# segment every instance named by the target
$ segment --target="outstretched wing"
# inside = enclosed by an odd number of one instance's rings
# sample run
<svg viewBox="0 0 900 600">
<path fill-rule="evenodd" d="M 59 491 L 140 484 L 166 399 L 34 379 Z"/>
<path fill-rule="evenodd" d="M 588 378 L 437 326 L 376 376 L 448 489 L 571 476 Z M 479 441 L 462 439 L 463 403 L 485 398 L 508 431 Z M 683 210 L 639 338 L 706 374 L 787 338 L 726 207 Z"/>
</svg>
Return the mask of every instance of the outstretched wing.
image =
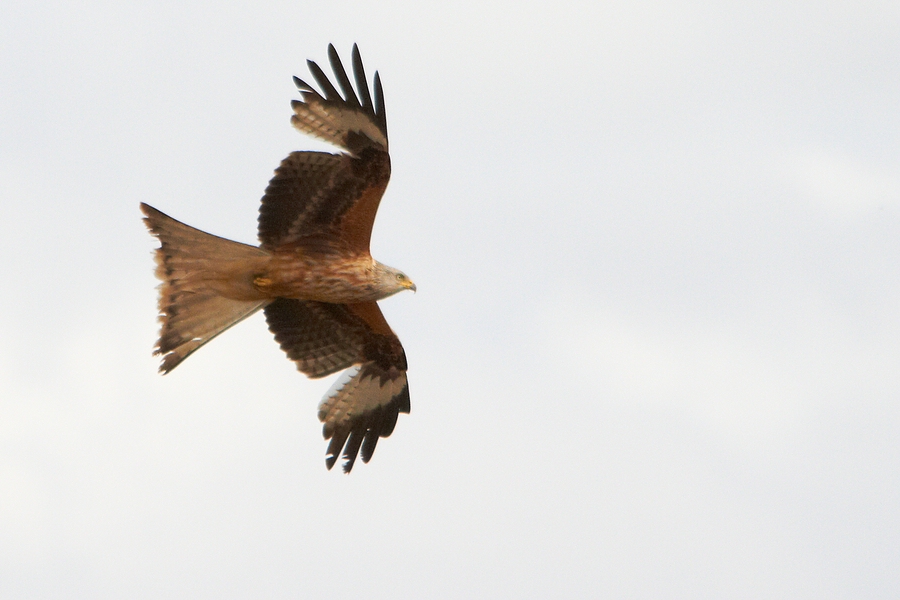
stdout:
<svg viewBox="0 0 900 600">
<path fill-rule="evenodd" d="M 353 49 L 353 69 L 358 96 L 333 46 L 329 44 L 329 59 L 343 97 L 315 62 L 308 61 L 310 70 L 322 93 L 299 78 L 294 78 L 303 100 L 293 100 L 292 124 L 299 130 L 330 142 L 346 152 L 341 154 L 317 152 L 294 152 L 287 157 L 276 170 L 262 200 L 259 218 L 259 238 L 263 248 L 271 250 L 288 243 L 302 244 L 305 238 L 360 252 L 367 252 L 375 214 L 390 177 L 387 132 L 382 86 L 377 72 L 374 81 L 375 99 L 371 98 L 357 45 Z"/>
<path fill-rule="evenodd" d="M 406 355 L 399 340 L 388 325 L 375 302 L 345 305 L 279 298 L 264 308 L 269 328 L 282 348 L 304 373 L 311 377 L 321 377 L 347 368 L 319 405 L 319 418 L 323 423 L 323 435 L 329 442 L 325 465 L 331 470 L 343 448 L 343 472 L 350 472 L 358 454 L 365 463 L 370 460 L 379 439 L 392 433 L 399 414 L 410 412 Z"/>
</svg>

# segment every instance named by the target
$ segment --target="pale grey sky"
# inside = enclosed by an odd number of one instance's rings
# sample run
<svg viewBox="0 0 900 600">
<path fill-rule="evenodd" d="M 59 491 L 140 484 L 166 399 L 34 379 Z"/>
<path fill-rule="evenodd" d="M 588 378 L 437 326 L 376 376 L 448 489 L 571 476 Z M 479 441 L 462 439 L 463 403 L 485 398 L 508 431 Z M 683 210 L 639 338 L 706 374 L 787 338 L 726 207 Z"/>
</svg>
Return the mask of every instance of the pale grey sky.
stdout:
<svg viewBox="0 0 900 600">
<path fill-rule="evenodd" d="M 0 595 L 4 598 L 810 598 L 893 598 L 900 594 L 900 308 L 900 36 L 900 8 L 894 2 L 719 2 L 471 3 L 93 3 L 13 2 L 0 18 L 0 178 L 2 182 L 0 332 Z M 308 381 L 284 357 L 259 314 L 215 340 L 166 377 L 157 376 L 153 241 L 139 220 L 142 200 L 197 228 L 254 243 L 258 203 L 274 167 L 291 150 L 322 147 L 289 127 L 292 75 L 307 76 L 306 58 L 325 63 L 329 41 L 347 58 L 353 41 L 384 83 L 394 173 L 372 236 L 375 257 L 410 274 L 420 290 L 381 303 L 409 356 L 412 411 L 351 476 L 326 471 L 316 404 L 332 380 Z"/>
</svg>

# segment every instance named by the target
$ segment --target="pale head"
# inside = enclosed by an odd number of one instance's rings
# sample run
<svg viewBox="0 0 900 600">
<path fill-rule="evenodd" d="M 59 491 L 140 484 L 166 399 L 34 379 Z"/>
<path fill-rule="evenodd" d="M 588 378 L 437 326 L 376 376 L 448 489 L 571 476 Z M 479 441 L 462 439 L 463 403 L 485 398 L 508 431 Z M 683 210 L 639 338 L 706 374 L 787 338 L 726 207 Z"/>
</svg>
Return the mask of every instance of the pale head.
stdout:
<svg viewBox="0 0 900 600">
<path fill-rule="evenodd" d="M 404 290 L 408 290 L 416 291 L 416 286 L 404 272 L 375 261 L 375 279 L 380 298 L 384 298 Z"/>
</svg>

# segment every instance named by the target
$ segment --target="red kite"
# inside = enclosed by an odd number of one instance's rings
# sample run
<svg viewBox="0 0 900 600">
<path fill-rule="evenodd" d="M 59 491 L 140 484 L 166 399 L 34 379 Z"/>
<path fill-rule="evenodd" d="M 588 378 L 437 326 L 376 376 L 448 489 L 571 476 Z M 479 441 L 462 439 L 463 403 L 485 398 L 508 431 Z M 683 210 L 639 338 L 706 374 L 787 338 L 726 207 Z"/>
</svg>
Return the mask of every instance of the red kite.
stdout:
<svg viewBox="0 0 900 600">
<path fill-rule="evenodd" d="M 344 473 L 351 470 L 358 455 L 368 463 L 380 437 L 390 436 L 400 413 L 410 413 L 406 356 L 400 341 L 384 319 L 376 301 L 416 286 L 404 273 L 373 260 L 368 246 L 376 212 L 390 177 L 390 163 L 382 84 L 376 71 L 373 103 L 357 45 L 352 54 L 355 91 L 333 45 L 329 45 L 329 58 L 340 93 L 317 64 L 308 60 L 309 69 L 321 92 L 297 77 L 293 78 L 303 100 L 292 101 L 292 126 L 341 148 L 341 153 L 303 151 L 291 153 L 275 171 L 262 199 L 258 221 L 259 248 L 232 241 L 194 229 L 142 203 L 145 225 L 158 240 L 156 276 L 161 280 L 159 304 L 161 330 L 154 354 L 162 355 L 161 373 L 168 373 L 193 352 L 230 327 L 261 309 L 276 340 L 301 372 L 315 378 L 345 371 L 318 406 L 327 445 L 326 466 L 331 469 L 343 449 Z"/>
</svg>

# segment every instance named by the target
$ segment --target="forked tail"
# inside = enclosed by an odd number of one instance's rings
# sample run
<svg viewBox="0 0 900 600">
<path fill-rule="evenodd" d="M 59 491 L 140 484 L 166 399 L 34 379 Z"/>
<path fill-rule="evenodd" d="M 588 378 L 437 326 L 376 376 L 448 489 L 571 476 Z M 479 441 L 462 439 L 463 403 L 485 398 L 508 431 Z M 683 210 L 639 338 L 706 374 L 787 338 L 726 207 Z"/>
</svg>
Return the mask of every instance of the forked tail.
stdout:
<svg viewBox="0 0 900 600">
<path fill-rule="evenodd" d="M 268 253 L 258 248 L 211 235 L 186 225 L 141 202 L 145 223 L 152 234 L 160 240 L 160 246 L 156 251 L 156 276 L 161 280 L 159 300 L 161 331 L 154 353 L 163 356 L 160 372 L 166 373 L 172 370 L 188 356 L 216 336 L 266 305 L 271 299 L 261 298 L 252 285 L 253 274 L 268 258 Z"/>
</svg>

